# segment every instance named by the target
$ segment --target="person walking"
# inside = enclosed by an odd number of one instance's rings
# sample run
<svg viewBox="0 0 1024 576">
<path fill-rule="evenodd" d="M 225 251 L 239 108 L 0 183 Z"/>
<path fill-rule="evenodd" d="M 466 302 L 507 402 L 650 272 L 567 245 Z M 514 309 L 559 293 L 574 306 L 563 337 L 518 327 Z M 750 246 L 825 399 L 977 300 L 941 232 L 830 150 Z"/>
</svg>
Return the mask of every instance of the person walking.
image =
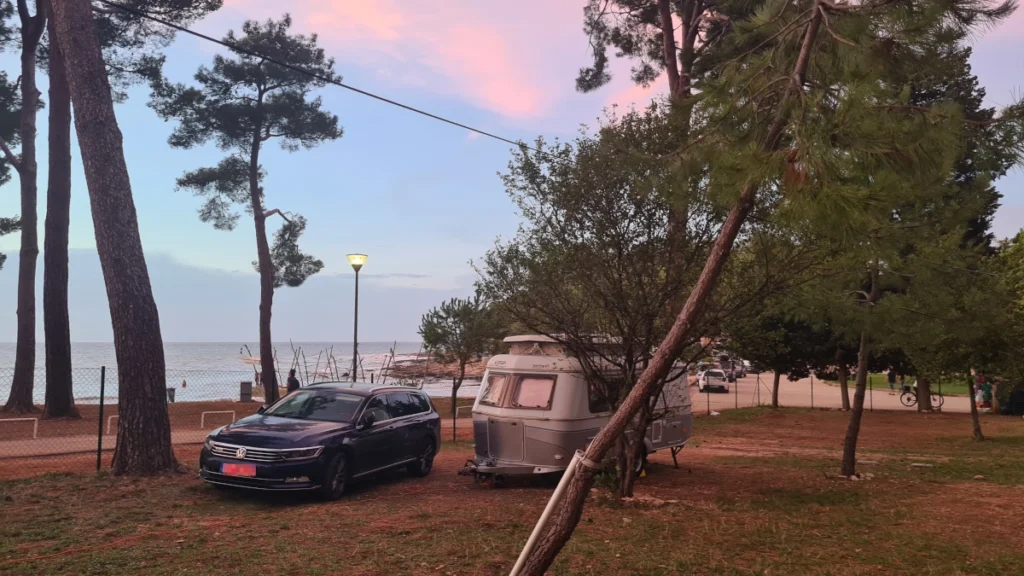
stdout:
<svg viewBox="0 0 1024 576">
<path fill-rule="evenodd" d="M 904 374 L 899 374 L 898 376 L 899 392 L 901 393 L 906 391 L 905 378 Z"/>
<path fill-rule="evenodd" d="M 888 383 L 890 390 L 889 395 L 896 395 L 895 388 L 897 377 L 896 371 L 892 368 L 890 368 L 887 374 Z"/>
<path fill-rule="evenodd" d="M 296 372 L 294 368 L 289 371 L 289 375 L 287 379 L 287 393 L 292 393 L 300 388 L 300 383 L 296 376 Z"/>
</svg>

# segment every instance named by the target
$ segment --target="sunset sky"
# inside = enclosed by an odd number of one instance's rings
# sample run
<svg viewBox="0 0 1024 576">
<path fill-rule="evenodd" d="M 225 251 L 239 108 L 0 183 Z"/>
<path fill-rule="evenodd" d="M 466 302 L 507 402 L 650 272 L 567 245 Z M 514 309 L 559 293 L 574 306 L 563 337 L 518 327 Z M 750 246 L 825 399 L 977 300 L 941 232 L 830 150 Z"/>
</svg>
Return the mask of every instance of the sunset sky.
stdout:
<svg viewBox="0 0 1024 576">
<path fill-rule="evenodd" d="M 414 340 L 420 314 L 443 297 L 471 292 L 474 273 L 468 261 L 479 258 L 498 237 L 514 234 L 518 220 L 496 174 L 508 165 L 510 147 L 335 87 L 322 90 L 325 106 L 339 116 L 345 136 L 311 151 L 288 153 L 273 145 L 263 158 L 268 206 L 303 214 L 309 221 L 303 247 L 327 263 L 319 289 L 284 289 L 274 322 L 279 339 L 315 340 L 337 332 L 336 340 L 347 340 L 351 324 L 347 252 L 368 252 L 364 288 L 416 303 L 396 308 L 384 299 L 369 298 L 359 317 L 369 340 Z M 616 62 L 614 82 L 597 93 L 584 95 L 573 90 L 577 70 L 590 62 L 589 45 L 581 29 L 583 0 L 521 0 L 512 4 L 463 0 L 226 0 L 224 9 L 194 27 L 217 38 L 249 18 L 265 19 L 291 12 L 298 32 L 318 34 L 345 82 L 512 139 L 573 138 L 583 124 L 594 125 L 606 106 L 644 105 L 665 88 L 660 82 L 646 90 L 630 85 L 627 62 Z M 211 284 L 203 289 L 155 287 L 162 316 L 175 315 L 175 323 L 165 322 L 165 340 L 245 340 L 256 336 L 257 281 L 250 264 L 255 257 L 252 224 L 244 218 L 235 232 L 222 232 L 198 221 L 195 211 L 201 200 L 173 191 L 175 178 L 186 170 L 215 163 L 224 155 L 212 146 L 188 151 L 170 149 L 165 141 L 172 128 L 146 106 L 149 91 L 140 87 L 117 109 L 145 247 L 152 266 L 206 276 Z M 1024 81 L 1024 11 L 977 40 L 973 64 L 994 106 L 1012 102 Z M 72 303 L 72 338 L 82 341 L 109 340 L 109 322 L 99 277 L 91 272 L 72 273 L 71 289 L 89 297 Z M 175 81 L 189 81 L 199 64 L 207 64 L 219 48 L 181 35 L 167 53 L 166 73 Z M 0 276 L 0 341 L 14 341 L 17 234 L 0 240 L 0 250 L 10 256 Z M 82 172 L 76 148 L 71 243 L 87 264 L 95 244 Z M 1024 222 L 1024 179 L 1018 171 L 997 184 L 1006 197 L 995 224 L 998 235 L 1013 235 Z M 19 212 L 16 177 L 0 196 L 0 215 Z M 46 113 L 40 114 L 40 199 L 44 198 Z M 17 75 L 16 54 L 5 54 L 0 61 L 9 74 Z M 217 318 L 218 302 L 239 312 Z M 228 290 L 251 276 L 252 290 Z M 193 314 L 199 303 L 212 313 Z M 46 75 L 39 79 L 45 97 Z"/>
</svg>

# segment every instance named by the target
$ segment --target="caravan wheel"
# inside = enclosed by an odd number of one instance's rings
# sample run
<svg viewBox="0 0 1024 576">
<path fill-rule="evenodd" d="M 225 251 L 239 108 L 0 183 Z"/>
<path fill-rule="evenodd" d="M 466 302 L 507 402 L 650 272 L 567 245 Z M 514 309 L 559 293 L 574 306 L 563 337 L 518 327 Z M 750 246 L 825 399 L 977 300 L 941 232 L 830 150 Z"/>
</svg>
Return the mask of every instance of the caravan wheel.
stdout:
<svg viewBox="0 0 1024 576">
<path fill-rule="evenodd" d="M 635 474 L 638 476 L 646 469 L 647 463 L 647 451 L 645 447 L 641 453 L 640 458 L 636 460 L 634 467 Z"/>
</svg>

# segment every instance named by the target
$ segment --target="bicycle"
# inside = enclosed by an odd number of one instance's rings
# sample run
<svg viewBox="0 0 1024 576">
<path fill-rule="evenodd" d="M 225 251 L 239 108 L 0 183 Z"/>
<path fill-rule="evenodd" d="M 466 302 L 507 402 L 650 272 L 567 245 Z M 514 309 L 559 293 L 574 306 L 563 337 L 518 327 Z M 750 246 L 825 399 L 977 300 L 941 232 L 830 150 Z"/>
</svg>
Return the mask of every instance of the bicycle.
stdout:
<svg viewBox="0 0 1024 576">
<path fill-rule="evenodd" d="M 903 405 L 907 407 L 912 407 L 918 403 L 916 384 L 913 388 L 905 386 L 900 396 L 900 400 Z M 931 404 L 933 408 L 941 408 L 944 402 L 944 396 L 940 393 L 933 392 L 930 394 L 931 400 Z"/>
</svg>

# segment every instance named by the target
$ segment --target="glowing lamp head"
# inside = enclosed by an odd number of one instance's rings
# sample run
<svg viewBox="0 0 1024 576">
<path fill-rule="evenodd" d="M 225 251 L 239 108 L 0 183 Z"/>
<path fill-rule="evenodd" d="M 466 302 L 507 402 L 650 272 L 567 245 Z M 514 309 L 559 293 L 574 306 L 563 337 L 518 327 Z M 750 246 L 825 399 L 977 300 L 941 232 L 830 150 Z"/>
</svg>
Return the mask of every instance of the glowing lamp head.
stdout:
<svg viewBox="0 0 1024 576">
<path fill-rule="evenodd" d="M 368 256 L 364 254 L 348 254 L 347 258 L 354 270 L 358 272 L 366 261 Z"/>
</svg>

